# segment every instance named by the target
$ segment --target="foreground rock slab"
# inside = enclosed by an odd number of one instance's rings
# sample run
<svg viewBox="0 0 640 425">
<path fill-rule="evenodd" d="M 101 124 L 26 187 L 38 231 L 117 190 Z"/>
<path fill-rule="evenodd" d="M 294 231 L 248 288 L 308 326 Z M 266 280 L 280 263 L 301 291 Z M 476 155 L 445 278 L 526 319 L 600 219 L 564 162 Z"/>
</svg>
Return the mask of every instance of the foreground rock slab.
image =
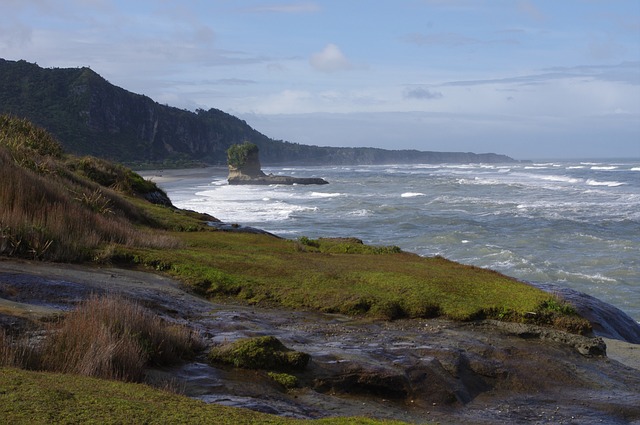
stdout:
<svg viewBox="0 0 640 425">
<path fill-rule="evenodd" d="M 247 337 L 273 335 L 291 349 L 310 353 L 311 359 L 306 371 L 296 374 L 301 387 L 286 391 L 261 371 L 214 367 L 206 363 L 205 358 L 175 368 L 149 371 L 149 381 L 176 381 L 186 395 L 206 401 L 299 418 L 355 415 L 397 419 L 417 423 L 425 422 L 483 424 L 546 423 L 592 423 L 625 424 L 640 421 L 640 370 L 597 353 L 603 340 L 568 336 L 541 329 L 524 329 L 494 322 L 461 323 L 444 320 L 402 320 L 391 322 L 360 320 L 338 315 L 253 308 L 246 306 L 212 303 L 185 292 L 179 283 L 158 275 L 112 268 L 93 268 L 0 260 L 0 311 L 16 314 L 37 308 L 38 314 L 51 314 L 68 309 L 91 293 L 102 292 L 120 293 L 137 300 L 170 320 L 188 324 L 198 329 L 210 345 Z"/>
</svg>

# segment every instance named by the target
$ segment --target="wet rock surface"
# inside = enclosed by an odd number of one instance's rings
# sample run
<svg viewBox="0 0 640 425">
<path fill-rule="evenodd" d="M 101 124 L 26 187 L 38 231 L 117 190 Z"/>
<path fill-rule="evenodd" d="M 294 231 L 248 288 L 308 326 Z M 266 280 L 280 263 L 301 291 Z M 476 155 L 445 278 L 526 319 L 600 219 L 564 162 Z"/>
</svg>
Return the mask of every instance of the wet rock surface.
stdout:
<svg viewBox="0 0 640 425">
<path fill-rule="evenodd" d="M 419 423 L 425 422 L 485 424 L 542 423 L 597 423 L 620 424 L 640 422 L 640 371 L 604 356 L 603 340 L 569 335 L 547 329 L 486 321 L 463 323 L 437 319 L 385 322 L 355 319 L 339 315 L 252 308 L 248 306 L 211 303 L 183 291 L 179 283 L 158 275 L 126 270 L 22 262 L 0 261 L 0 311 L 34 308 L 38 303 L 52 314 L 68 309 L 91 293 L 102 292 L 119 293 L 137 300 L 169 320 L 186 323 L 199 330 L 209 346 L 255 336 L 275 336 L 289 348 L 311 354 L 311 360 L 305 370 L 295 374 L 300 384 L 298 388 L 286 390 L 261 370 L 245 370 L 206 364 L 204 353 L 197 361 L 172 368 L 149 371 L 149 382 L 170 382 L 186 395 L 209 402 L 248 408 L 264 412 L 300 418 L 354 415 L 396 419 Z"/>
</svg>

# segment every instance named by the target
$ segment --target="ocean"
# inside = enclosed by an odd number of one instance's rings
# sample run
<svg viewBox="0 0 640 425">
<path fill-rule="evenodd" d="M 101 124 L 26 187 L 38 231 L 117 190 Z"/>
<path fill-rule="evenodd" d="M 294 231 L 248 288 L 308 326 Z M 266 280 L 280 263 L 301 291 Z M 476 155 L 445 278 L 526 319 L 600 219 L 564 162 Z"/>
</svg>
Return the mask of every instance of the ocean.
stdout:
<svg viewBox="0 0 640 425">
<path fill-rule="evenodd" d="M 331 184 L 322 186 L 229 186 L 226 181 L 226 170 L 209 168 L 210 173 L 163 180 L 157 172 L 142 174 L 158 181 L 177 207 L 209 213 L 225 222 L 256 227 L 286 238 L 355 237 L 373 245 L 396 245 L 405 250 L 425 256 L 440 255 L 452 260 L 495 270 L 524 281 L 556 284 L 584 292 L 616 306 L 640 322 L 640 160 L 594 161 L 553 161 L 507 164 L 380 165 L 372 166 L 264 167 L 266 173 L 304 177 L 322 177 Z"/>
</svg>

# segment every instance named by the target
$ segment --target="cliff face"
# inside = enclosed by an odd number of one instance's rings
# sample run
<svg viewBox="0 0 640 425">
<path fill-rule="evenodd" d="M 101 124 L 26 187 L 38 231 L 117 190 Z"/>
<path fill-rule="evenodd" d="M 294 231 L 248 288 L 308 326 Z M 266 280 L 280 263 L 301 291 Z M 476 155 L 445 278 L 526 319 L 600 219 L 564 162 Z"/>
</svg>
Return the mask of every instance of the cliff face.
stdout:
<svg viewBox="0 0 640 425">
<path fill-rule="evenodd" d="M 271 139 L 250 127 L 246 122 L 217 109 L 189 111 L 162 105 L 143 95 L 135 94 L 113 85 L 89 68 L 46 69 L 25 61 L 9 61 L 0 59 L 0 113 L 7 113 L 26 118 L 47 129 L 64 143 L 65 149 L 75 154 L 92 155 L 122 162 L 198 161 L 218 165 L 226 163 L 226 148 L 248 140 L 260 147 L 262 160 L 266 164 L 297 164 L 301 165 L 344 164 L 422 163 L 514 162 L 505 155 L 446 152 L 397 151 L 368 148 L 341 148 L 308 146 Z"/>
</svg>

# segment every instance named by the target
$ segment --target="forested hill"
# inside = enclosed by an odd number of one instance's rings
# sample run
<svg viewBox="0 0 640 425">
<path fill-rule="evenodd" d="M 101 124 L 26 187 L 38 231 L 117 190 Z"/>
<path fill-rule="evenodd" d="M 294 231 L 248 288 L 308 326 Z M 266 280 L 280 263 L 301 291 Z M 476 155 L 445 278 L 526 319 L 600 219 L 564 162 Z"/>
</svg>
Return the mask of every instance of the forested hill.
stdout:
<svg viewBox="0 0 640 425">
<path fill-rule="evenodd" d="M 246 122 L 217 109 L 190 111 L 159 104 L 148 97 L 133 93 L 113 85 L 89 68 L 43 68 L 23 60 L 15 61 L 0 59 L 0 114 L 11 114 L 28 119 L 47 129 L 58 138 L 68 152 L 83 155 L 90 155 L 131 164 L 142 163 L 162 163 L 178 165 L 185 162 L 198 161 L 210 164 L 226 164 L 226 150 L 230 145 L 247 141 L 258 145 L 262 164 L 298 164 L 302 165 L 339 164 L 427 163 L 511 162 L 515 160 L 503 155 L 445 152 L 427 152 L 411 150 L 395 151 L 371 148 L 343 148 L 311 146 L 273 140 L 250 127 Z"/>
</svg>

